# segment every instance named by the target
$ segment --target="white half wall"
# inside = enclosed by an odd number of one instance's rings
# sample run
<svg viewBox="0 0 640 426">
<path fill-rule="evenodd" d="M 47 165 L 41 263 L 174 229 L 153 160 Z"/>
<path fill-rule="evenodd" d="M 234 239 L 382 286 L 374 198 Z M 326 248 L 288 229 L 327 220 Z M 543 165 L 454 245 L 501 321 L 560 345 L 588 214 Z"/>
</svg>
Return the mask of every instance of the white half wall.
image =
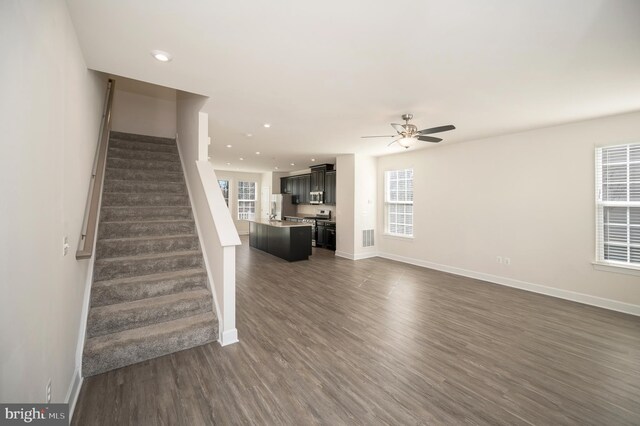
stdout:
<svg viewBox="0 0 640 426">
<path fill-rule="evenodd" d="M 604 299 L 611 300 L 610 307 L 627 311 L 626 305 L 640 309 L 640 276 L 594 270 L 592 263 L 595 259 L 595 207 L 594 148 L 598 146 L 640 141 L 640 112 L 462 143 L 441 145 L 378 159 L 378 229 L 384 230 L 383 184 L 385 170 L 408 168 L 414 169 L 414 239 L 407 239 L 385 236 L 379 231 L 379 251 L 382 256 L 424 265 L 439 265 L 439 269 L 463 271 L 470 276 L 497 277 L 491 281 L 504 283 L 525 282 L 530 289 L 551 287 L 557 296 L 579 294 L 582 301 Z M 497 263 L 497 256 L 510 258 L 510 265 Z"/>
<path fill-rule="evenodd" d="M 219 322 L 219 341 L 222 346 L 238 342 L 235 318 L 235 247 L 241 243 L 217 182 L 217 177 L 212 165 L 207 159 L 208 131 L 208 115 L 199 111 L 207 101 L 205 97 L 179 91 L 177 97 L 177 112 L 178 146 L 200 239 Z"/>
<path fill-rule="evenodd" d="M 121 77 L 113 76 L 116 81 L 113 104 L 112 123 L 112 130 L 117 131 L 161 137 L 175 138 L 176 132 L 176 91 L 171 89 Z"/>
<path fill-rule="evenodd" d="M 2 89 L 0 116 L 3 141 L 0 145 L 0 192 L 2 196 L 0 242 L 0 401 L 45 403 L 47 381 L 51 379 L 51 403 L 73 402 L 80 379 L 75 350 L 83 336 L 79 335 L 88 261 L 76 261 L 75 252 L 80 236 L 100 124 L 107 81 L 105 76 L 87 69 L 64 1 L 27 2 L 10 0 L 0 2 L 0 46 L 4 56 L 0 74 Z M 63 256 L 63 239 L 67 236 L 71 249 Z"/>
</svg>

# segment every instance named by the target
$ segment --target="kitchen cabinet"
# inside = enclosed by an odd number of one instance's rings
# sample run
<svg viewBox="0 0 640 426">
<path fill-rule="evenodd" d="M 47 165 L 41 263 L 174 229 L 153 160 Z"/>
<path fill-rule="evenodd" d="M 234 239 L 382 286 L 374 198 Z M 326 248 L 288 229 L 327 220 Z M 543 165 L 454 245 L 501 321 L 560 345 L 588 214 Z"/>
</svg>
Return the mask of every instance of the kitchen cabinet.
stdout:
<svg viewBox="0 0 640 426">
<path fill-rule="evenodd" d="M 324 197 L 325 199 L 324 204 L 335 205 L 336 203 L 336 171 L 329 171 L 331 172 L 326 172 L 325 177 L 325 193 Z"/>
<path fill-rule="evenodd" d="M 301 196 L 304 204 L 309 204 L 310 200 L 310 190 L 311 192 L 310 181 L 311 176 L 312 175 L 308 174 L 307 175 L 303 175 L 301 176 L 302 184 L 301 189 L 302 193 Z"/>
<path fill-rule="evenodd" d="M 310 186 L 311 174 L 306 174 L 304 175 L 290 176 L 281 178 L 281 192 L 291 194 L 293 195 L 294 204 L 309 204 L 310 198 Z"/>
<path fill-rule="evenodd" d="M 324 191 L 325 183 L 325 169 L 312 169 L 310 181 L 311 192 Z"/>
<path fill-rule="evenodd" d="M 296 224 L 274 221 L 250 221 L 250 234 L 249 238 L 250 246 L 259 249 L 288 261 L 307 260 L 311 252 L 311 225 L 305 224 Z"/>
<path fill-rule="evenodd" d="M 324 247 L 326 243 L 326 235 L 325 230 L 326 232 L 326 228 L 324 225 L 318 224 L 316 227 L 316 233 L 317 231 L 316 240 L 316 247 Z"/>
<path fill-rule="evenodd" d="M 291 176 L 281 178 L 281 193 L 292 194 L 293 196 L 294 204 L 310 204 L 310 192 L 320 191 L 325 193 L 324 197 L 325 199 L 324 204 L 328 204 L 335 205 L 336 193 L 335 189 L 336 185 L 336 173 L 333 169 L 333 165 L 329 164 L 313 167 L 311 174 Z"/>
</svg>

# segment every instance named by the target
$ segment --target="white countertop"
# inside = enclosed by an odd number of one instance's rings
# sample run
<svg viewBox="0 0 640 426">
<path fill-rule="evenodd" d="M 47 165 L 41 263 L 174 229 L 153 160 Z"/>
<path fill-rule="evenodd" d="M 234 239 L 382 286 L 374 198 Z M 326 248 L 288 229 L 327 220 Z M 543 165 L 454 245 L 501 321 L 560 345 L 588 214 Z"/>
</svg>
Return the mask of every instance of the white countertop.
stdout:
<svg viewBox="0 0 640 426">
<path fill-rule="evenodd" d="M 311 226 L 311 224 L 307 223 L 287 221 L 272 220 L 262 219 L 257 219 L 249 221 L 252 222 L 267 225 L 275 227 L 286 227 L 307 226 Z"/>
</svg>

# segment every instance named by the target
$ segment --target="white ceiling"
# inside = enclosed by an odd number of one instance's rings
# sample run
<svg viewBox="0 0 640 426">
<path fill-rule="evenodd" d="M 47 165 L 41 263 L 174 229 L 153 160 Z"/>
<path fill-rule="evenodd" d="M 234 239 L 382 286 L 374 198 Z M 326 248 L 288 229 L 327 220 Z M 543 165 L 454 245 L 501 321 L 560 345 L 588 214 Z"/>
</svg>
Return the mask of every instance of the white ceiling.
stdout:
<svg viewBox="0 0 640 426">
<path fill-rule="evenodd" d="M 387 139 L 360 139 L 361 135 L 394 134 L 389 122 L 399 122 L 401 113 L 412 112 L 418 128 L 454 124 L 458 130 L 441 134 L 446 144 L 640 109 L 640 0 L 395 0 L 329 0 L 313 2 L 294 0 L 250 1 L 158 0 L 67 0 L 89 68 L 208 96 L 212 158 L 217 169 L 267 171 L 278 165 L 281 170 L 297 170 L 310 165 L 311 156 L 322 162 L 344 153 L 382 155 L 403 150 L 398 147 L 387 148 Z M 173 60 L 163 65 L 148 54 L 153 48 L 171 52 Z M 273 124 L 269 130 L 261 126 L 266 122 Z"/>
</svg>

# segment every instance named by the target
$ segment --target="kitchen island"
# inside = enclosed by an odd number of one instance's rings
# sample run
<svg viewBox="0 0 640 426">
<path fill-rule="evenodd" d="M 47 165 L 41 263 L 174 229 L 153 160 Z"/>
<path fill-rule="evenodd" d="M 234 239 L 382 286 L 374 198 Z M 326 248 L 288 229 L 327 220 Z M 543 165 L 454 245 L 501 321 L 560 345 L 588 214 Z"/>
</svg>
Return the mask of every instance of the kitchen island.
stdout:
<svg viewBox="0 0 640 426">
<path fill-rule="evenodd" d="M 273 255 L 289 261 L 307 260 L 312 251 L 311 238 L 311 231 L 312 227 L 310 224 L 286 221 L 268 220 L 258 219 L 250 222 L 250 234 L 249 238 L 250 246 L 264 251 Z"/>
</svg>

